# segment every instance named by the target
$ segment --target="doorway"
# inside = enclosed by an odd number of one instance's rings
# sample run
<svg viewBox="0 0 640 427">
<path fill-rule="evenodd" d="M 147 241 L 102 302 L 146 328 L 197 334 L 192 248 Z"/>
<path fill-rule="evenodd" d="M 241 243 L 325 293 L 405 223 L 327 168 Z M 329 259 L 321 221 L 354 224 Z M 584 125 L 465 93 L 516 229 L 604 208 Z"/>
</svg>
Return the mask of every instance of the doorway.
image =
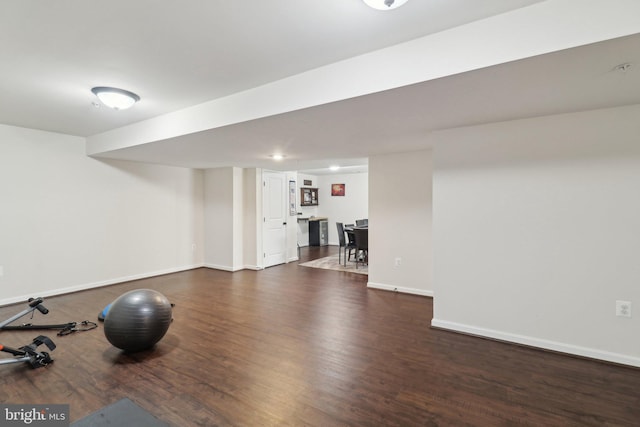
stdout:
<svg viewBox="0 0 640 427">
<path fill-rule="evenodd" d="M 287 216 L 286 187 L 286 174 L 282 172 L 263 171 L 263 238 L 264 268 L 285 263 L 287 250 L 286 241 Z"/>
</svg>

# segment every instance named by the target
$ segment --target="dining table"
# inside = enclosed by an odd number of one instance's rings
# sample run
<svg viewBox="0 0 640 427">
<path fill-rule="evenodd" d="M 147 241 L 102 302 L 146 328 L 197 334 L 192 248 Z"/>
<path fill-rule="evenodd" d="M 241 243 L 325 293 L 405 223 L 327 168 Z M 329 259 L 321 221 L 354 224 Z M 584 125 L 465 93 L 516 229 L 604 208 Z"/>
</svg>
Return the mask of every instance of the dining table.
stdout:
<svg viewBox="0 0 640 427">
<path fill-rule="evenodd" d="M 355 242 L 355 237 L 354 230 L 366 230 L 368 235 L 368 225 L 364 225 L 362 226 L 345 226 L 344 229 L 347 235 L 349 242 Z M 361 253 L 356 255 L 356 268 L 359 261 L 361 259 L 364 263 L 368 263 L 368 247 Z M 346 266 L 346 259 L 345 264 Z"/>
<path fill-rule="evenodd" d="M 368 230 L 368 225 L 366 226 L 344 226 L 344 231 L 348 233 L 351 232 L 353 232 L 354 229 L 363 229 Z"/>
</svg>

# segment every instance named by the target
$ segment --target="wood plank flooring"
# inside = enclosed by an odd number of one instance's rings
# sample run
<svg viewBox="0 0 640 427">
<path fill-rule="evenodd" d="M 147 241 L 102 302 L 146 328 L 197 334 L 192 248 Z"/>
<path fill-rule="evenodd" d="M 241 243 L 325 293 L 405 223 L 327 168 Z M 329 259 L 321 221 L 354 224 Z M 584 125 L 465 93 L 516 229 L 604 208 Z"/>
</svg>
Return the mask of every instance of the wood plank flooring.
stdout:
<svg viewBox="0 0 640 427">
<path fill-rule="evenodd" d="M 129 289 L 146 288 L 158 289 L 174 303 L 174 320 L 165 338 L 152 350 L 128 355 L 108 344 L 100 325 L 97 330 L 60 337 L 47 333 L 57 344 L 52 365 L 35 371 L 25 364 L 0 366 L 0 401 L 4 403 L 69 403 L 72 422 L 126 396 L 162 420 L 176 426 L 529 426 L 640 426 L 640 370 L 511 345 L 430 328 L 433 301 L 429 298 L 366 289 L 367 276 L 301 267 L 294 263 L 259 271 L 223 272 L 205 268 L 45 299 L 49 315 L 36 314 L 33 323 L 58 323 L 95 319 L 104 306 Z M 2 331 L 0 343 L 16 347 L 28 343 L 38 332 Z M 335 247 L 302 248 L 302 261 L 336 253 Z M 5 319 L 27 306 L 23 304 L 0 308 L 0 319 Z"/>
</svg>

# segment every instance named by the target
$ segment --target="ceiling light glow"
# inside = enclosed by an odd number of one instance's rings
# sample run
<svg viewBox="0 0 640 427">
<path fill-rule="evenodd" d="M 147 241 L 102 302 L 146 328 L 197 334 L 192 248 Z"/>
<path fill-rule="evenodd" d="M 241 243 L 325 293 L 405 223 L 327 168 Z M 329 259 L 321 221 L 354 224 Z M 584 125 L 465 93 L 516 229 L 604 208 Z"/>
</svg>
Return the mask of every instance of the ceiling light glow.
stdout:
<svg viewBox="0 0 640 427">
<path fill-rule="evenodd" d="M 284 159 L 284 155 L 280 154 L 274 154 L 270 156 L 272 159 L 277 161 L 282 160 Z"/>
<path fill-rule="evenodd" d="M 406 3 L 409 0 L 363 0 L 367 5 L 375 9 L 380 10 L 391 10 L 399 7 Z"/>
<path fill-rule="evenodd" d="M 337 171 L 341 168 L 339 167 L 341 166 L 333 165 L 328 168 L 332 171 Z"/>
<path fill-rule="evenodd" d="M 91 90 L 104 105 L 117 110 L 123 110 L 131 107 L 141 99 L 137 94 L 121 89 L 109 87 L 93 87 Z"/>
</svg>

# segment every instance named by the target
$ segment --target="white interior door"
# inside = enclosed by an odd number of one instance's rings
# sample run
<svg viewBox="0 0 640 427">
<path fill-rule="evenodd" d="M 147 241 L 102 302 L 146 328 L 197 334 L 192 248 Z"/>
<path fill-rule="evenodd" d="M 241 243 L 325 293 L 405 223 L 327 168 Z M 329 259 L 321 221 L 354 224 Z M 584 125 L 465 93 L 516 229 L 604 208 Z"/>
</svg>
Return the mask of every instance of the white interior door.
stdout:
<svg viewBox="0 0 640 427">
<path fill-rule="evenodd" d="M 286 184 L 286 174 L 279 172 L 263 171 L 263 238 L 264 268 L 268 267 L 286 262 L 286 223 L 287 219 Z"/>
</svg>

